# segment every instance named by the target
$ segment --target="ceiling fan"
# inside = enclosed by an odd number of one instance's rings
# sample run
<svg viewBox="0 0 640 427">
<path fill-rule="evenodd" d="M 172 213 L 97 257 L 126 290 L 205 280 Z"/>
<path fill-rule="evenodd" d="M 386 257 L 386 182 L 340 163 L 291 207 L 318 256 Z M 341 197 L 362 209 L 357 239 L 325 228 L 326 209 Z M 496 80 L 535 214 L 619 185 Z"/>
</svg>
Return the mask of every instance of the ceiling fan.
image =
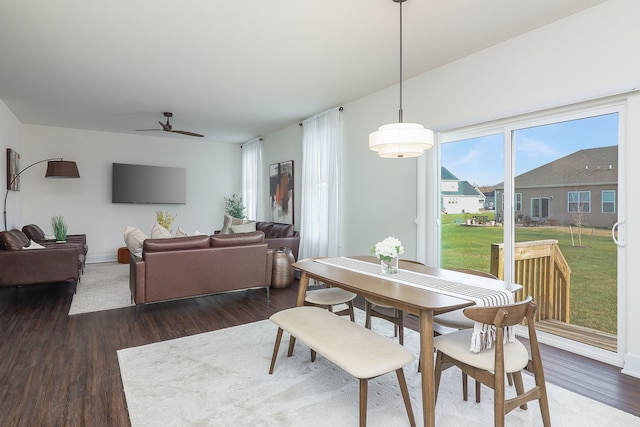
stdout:
<svg viewBox="0 0 640 427">
<path fill-rule="evenodd" d="M 136 131 L 163 131 L 181 134 L 190 136 L 199 137 L 204 137 L 204 135 L 188 131 L 177 130 L 173 130 L 172 126 L 170 123 L 169 119 L 173 116 L 173 112 L 164 112 L 163 114 L 167 119 L 166 124 L 159 121 L 158 123 L 161 125 L 162 129 L 140 129 Z"/>
</svg>

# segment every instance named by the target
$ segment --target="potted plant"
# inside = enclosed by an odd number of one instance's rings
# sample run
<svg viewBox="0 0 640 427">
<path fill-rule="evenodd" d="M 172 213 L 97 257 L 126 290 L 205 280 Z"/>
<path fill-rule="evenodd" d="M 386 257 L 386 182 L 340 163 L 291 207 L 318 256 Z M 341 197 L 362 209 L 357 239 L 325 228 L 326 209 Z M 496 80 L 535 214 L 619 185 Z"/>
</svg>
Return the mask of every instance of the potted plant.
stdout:
<svg viewBox="0 0 640 427">
<path fill-rule="evenodd" d="M 177 216 L 178 215 L 171 215 L 171 213 L 167 212 L 163 212 L 157 209 L 156 214 L 156 219 L 159 225 L 163 227 L 170 232 L 172 231 L 170 228 L 173 221 Z"/>
<path fill-rule="evenodd" d="M 68 227 L 65 221 L 63 216 L 59 215 L 53 216 L 51 221 L 54 235 L 55 235 L 56 242 L 61 243 L 66 242 L 67 232 Z"/>
<path fill-rule="evenodd" d="M 246 217 L 244 212 L 245 208 L 241 197 L 237 194 L 233 194 L 230 198 L 224 197 L 225 205 L 225 212 L 229 215 L 235 218 L 241 219 L 245 219 Z"/>
</svg>

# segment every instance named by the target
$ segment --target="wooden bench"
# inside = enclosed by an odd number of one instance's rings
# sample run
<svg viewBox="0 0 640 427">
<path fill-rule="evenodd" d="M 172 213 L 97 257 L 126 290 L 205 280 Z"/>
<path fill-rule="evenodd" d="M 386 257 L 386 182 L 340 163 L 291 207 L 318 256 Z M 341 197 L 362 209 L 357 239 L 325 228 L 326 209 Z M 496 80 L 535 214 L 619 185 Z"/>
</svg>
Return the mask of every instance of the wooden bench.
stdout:
<svg viewBox="0 0 640 427">
<path fill-rule="evenodd" d="M 366 426 L 368 380 L 392 371 L 396 373 L 410 423 L 414 427 L 415 422 L 403 369 L 403 367 L 415 360 L 414 354 L 400 345 L 361 326 L 321 308 L 309 306 L 302 306 L 284 310 L 274 314 L 269 318 L 279 327 L 277 334 L 269 374 L 273 373 L 275 363 L 283 332 L 289 333 L 292 340 L 297 338 L 311 349 L 311 360 L 315 361 L 315 351 L 342 369 L 360 380 L 360 426 Z"/>
</svg>

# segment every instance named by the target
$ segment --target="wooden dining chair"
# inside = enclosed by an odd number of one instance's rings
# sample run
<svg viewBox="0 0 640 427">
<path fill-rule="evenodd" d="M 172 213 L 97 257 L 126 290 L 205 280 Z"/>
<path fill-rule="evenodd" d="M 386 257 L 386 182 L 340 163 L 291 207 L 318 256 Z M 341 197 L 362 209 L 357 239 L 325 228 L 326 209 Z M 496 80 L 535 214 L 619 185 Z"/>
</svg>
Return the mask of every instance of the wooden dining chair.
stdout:
<svg viewBox="0 0 640 427">
<path fill-rule="evenodd" d="M 404 343 L 404 312 L 401 310 L 381 303 L 376 300 L 368 298 L 365 298 L 365 327 L 371 330 L 371 318 L 374 317 L 380 318 L 391 322 L 394 326 L 394 337 L 399 337 L 399 342 L 402 346 Z"/>
<path fill-rule="evenodd" d="M 353 305 L 353 301 L 356 297 L 356 294 L 337 287 L 327 287 L 321 289 L 306 291 L 304 304 L 306 305 L 315 306 L 327 309 L 337 315 L 349 315 L 351 321 L 355 321 L 355 317 Z M 336 307 L 345 304 L 346 308 L 336 311 Z"/>
<path fill-rule="evenodd" d="M 535 327 L 534 315 L 537 307 L 530 296 L 523 301 L 508 305 L 488 307 L 471 307 L 464 309 L 464 315 L 474 321 L 495 326 L 495 339 L 493 348 L 488 349 L 475 353 L 469 350 L 473 329 L 467 329 L 435 337 L 434 346 L 437 351 L 435 367 L 435 394 L 437 398 L 443 365 L 453 364 L 467 374 L 494 390 L 494 426 L 504 427 L 505 415 L 517 407 L 527 409 L 526 401 L 538 400 L 544 427 L 551 427 L 550 415 L 543 369 Z M 520 340 L 504 343 L 504 327 L 513 327 L 521 323 L 526 317 L 529 335 L 528 348 Z M 505 377 L 506 373 L 512 373 L 517 396 L 508 400 L 505 395 Z M 535 386 L 525 392 L 521 372 L 525 368 L 533 373 L 535 380 Z"/>
<path fill-rule="evenodd" d="M 381 303 L 375 299 L 365 298 L 365 327 L 371 330 L 371 318 L 374 317 L 380 318 L 386 320 L 394 325 L 394 337 L 399 337 L 399 342 L 402 346 L 404 342 L 404 312 L 401 310 L 391 306 Z M 412 260 L 399 260 L 402 262 L 423 265 L 423 263 Z"/>
<path fill-rule="evenodd" d="M 474 321 L 465 316 L 462 309 L 460 309 L 438 315 L 433 317 L 434 330 L 438 333 L 446 333 L 446 331 L 469 329 L 474 327 Z M 498 279 L 493 274 L 477 270 L 462 268 L 450 268 L 450 270 L 487 278 Z M 463 371 L 462 376 L 462 387 L 463 399 L 467 402 L 468 390 L 468 383 L 467 376 Z M 475 392 L 476 402 L 479 403 L 481 399 L 481 383 L 475 380 Z M 510 374 L 508 377 L 509 384 L 512 385 L 512 378 Z M 441 326 L 445 328 L 437 328 Z"/>
</svg>

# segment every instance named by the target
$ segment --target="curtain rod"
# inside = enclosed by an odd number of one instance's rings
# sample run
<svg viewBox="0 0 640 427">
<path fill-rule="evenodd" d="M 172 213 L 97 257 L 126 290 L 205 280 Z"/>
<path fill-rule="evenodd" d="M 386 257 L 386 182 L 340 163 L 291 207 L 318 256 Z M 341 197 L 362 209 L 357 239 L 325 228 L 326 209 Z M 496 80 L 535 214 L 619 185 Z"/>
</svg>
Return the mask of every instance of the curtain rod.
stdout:
<svg viewBox="0 0 640 427">
<path fill-rule="evenodd" d="M 338 111 L 342 112 L 344 109 L 341 105 L 339 108 L 338 106 Z M 299 122 L 299 126 L 301 127 L 303 126 L 303 122 Z M 327 111 L 329 111 L 328 109 Z"/>
<path fill-rule="evenodd" d="M 263 137 L 259 137 L 252 139 L 245 142 L 240 145 L 241 148 L 243 148 L 243 145 L 254 141 L 263 141 Z"/>
</svg>

